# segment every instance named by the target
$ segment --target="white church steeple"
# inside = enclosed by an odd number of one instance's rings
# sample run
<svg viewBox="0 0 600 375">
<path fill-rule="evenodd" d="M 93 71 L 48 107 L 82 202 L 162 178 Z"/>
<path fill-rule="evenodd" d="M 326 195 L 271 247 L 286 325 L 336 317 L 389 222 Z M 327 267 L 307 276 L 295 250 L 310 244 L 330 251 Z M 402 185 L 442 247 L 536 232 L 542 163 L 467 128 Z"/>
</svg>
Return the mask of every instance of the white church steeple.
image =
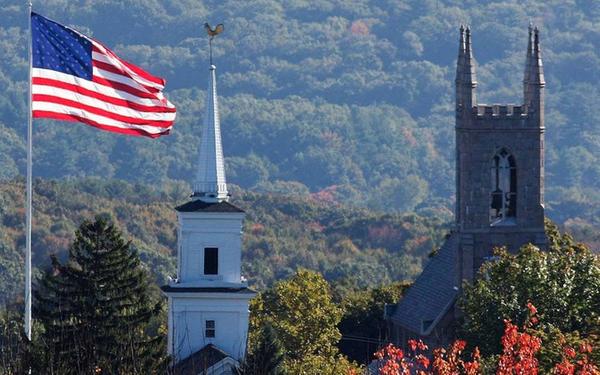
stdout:
<svg viewBox="0 0 600 375">
<path fill-rule="evenodd" d="M 244 211 L 228 202 L 228 194 L 225 176 L 216 85 L 216 67 L 211 63 L 209 69 L 209 78 L 206 101 L 206 111 L 202 127 L 196 178 L 193 184 L 192 199 L 176 208 L 178 220 L 177 277 L 161 288 L 168 299 L 168 352 L 173 358 L 174 369 L 194 368 L 209 374 L 231 374 L 235 366 L 244 359 L 248 334 L 249 301 L 257 294 L 250 289 L 241 274 L 241 254 Z M 207 368 L 206 358 L 212 355 L 225 358 Z M 217 33 L 223 31 L 222 24 L 213 30 L 206 24 L 207 31 Z"/>
<path fill-rule="evenodd" d="M 208 88 L 206 98 L 206 107 L 204 121 L 202 128 L 196 179 L 194 183 L 192 198 L 207 202 L 219 202 L 224 200 L 228 201 L 228 194 L 225 174 L 223 154 L 221 138 L 219 110 L 216 83 L 216 66 L 211 64 L 209 70 L 209 77 Z"/>
</svg>

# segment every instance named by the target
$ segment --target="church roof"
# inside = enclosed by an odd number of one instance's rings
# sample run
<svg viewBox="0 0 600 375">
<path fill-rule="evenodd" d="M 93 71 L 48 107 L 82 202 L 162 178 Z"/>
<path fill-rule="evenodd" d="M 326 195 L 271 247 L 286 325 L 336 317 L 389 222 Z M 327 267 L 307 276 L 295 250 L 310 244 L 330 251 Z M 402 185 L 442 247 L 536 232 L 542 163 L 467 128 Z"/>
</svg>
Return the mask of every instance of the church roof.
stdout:
<svg viewBox="0 0 600 375">
<path fill-rule="evenodd" d="M 176 364 L 173 373 L 176 375 L 196 375 L 201 373 L 230 356 L 226 353 L 212 344 L 208 344 L 201 349 Z"/>
<path fill-rule="evenodd" d="M 180 212 L 236 212 L 243 213 L 243 210 L 226 201 L 214 202 L 207 202 L 197 199 L 188 202 L 177 207 L 175 209 Z"/>
<path fill-rule="evenodd" d="M 459 239 L 457 233 L 452 233 L 434 257 L 429 262 L 421 274 L 398 303 L 391 315 L 391 321 L 419 335 L 428 335 L 453 304 L 458 293 L 456 269 L 456 258 L 458 253 Z"/>
</svg>

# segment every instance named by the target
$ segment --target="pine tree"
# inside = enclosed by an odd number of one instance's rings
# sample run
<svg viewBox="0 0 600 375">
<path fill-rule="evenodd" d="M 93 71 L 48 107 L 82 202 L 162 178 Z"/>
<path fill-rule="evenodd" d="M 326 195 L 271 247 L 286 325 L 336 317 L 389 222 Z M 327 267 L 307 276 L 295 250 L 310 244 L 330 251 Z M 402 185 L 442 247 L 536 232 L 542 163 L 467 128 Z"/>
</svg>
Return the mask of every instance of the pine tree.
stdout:
<svg viewBox="0 0 600 375">
<path fill-rule="evenodd" d="M 148 333 L 149 321 L 161 311 L 161 302 L 153 301 L 150 294 L 148 276 L 140 264 L 139 256 L 130 243 L 125 241 L 121 233 L 114 225 L 104 218 L 96 217 L 95 221 L 84 221 L 76 232 L 76 239 L 70 247 L 68 260 L 63 264 L 56 257 L 52 257 L 52 268 L 43 275 L 36 293 L 36 316 L 45 328 L 42 339 L 46 347 L 44 372 L 67 374 L 113 374 L 117 373 L 146 374 L 160 370 L 156 367 L 164 362 L 161 337 L 150 337 Z"/>
<path fill-rule="evenodd" d="M 28 370 L 29 363 L 31 363 L 31 347 L 23 330 L 22 321 L 23 304 L 16 303 L 0 308 L 0 375 L 26 374 Z"/>
<path fill-rule="evenodd" d="M 283 374 L 282 368 L 283 358 L 282 351 L 276 337 L 275 331 L 271 325 L 267 323 L 262 328 L 258 338 L 259 344 L 253 351 L 246 356 L 246 359 L 238 371 L 238 375 L 278 375 Z"/>
</svg>

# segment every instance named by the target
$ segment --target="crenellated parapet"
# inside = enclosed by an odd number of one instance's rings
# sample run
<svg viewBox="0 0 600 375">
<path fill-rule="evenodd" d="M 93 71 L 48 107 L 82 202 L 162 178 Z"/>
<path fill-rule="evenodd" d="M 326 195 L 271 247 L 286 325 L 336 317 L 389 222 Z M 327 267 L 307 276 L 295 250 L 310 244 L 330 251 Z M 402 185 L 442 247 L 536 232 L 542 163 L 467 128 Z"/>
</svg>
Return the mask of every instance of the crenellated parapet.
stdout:
<svg viewBox="0 0 600 375">
<path fill-rule="evenodd" d="M 463 117 L 457 124 L 457 128 L 478 130 L 477 129 L 489 131 L 494 129 L 499 130 L 514 128 L 515 129 L 521 129 L 542 130 L 544 126 L 540 126 L 536 116 L 530 110 L 530 108 L 524 105 L 508 104 L 494 104 L 490 105 L 484 104 L 479 104 L 471 108 L 470 116 Z"/>
<path fill-rule="evenodd" d="M 530 25 L 529 29 L 523 83 L 523 101 L 521 105 L 507 104 L 496 104 L 492 105 L 478 104 L 476 98 L 477 81 L 476 76 L 476 64 L 473 54 L 471 30 L 467 27 L 461 26 L 460 31 L 460 38 L 455 82 L 456 86 L 456 108 L 457 124 L 468 124 L 471 119 L 471 125 L 484 121 L 487 125 L 487 120 L 498 122 L 505 122 L 511 120 L 519 121 L 518 125 L 528 125 L 543 128 L 544 96 L 545 83 L 539 34 L 538 28 Z"/>
<path fill-rule="evenodd" d="M 518 118 L 520 119 L 527 116 L 527 110 L 526 106 L 509 104 L 505 105 L 501 104 L 488 105 L 484 104 L 479 104 L 473 108 L 472 114 L 477 116 L 477 118 L 490 119 Z"/>
</svg>

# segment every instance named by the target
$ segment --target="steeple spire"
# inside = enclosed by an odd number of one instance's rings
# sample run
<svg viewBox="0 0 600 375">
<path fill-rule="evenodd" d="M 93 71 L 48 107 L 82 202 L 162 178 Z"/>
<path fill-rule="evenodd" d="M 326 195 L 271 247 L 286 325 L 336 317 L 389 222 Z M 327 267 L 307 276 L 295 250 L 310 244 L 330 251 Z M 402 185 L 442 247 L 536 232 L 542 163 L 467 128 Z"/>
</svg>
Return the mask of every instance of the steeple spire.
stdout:
<svg viewBox="0 0 600 375">
<path fill-rule="evenodd" d="M 202 129 L 198 163 L 198 167 L 197 176 L 194 185 L 192 198 L 201 200 L 205 202 L 218 202 L 228 200 L 228 194 L 224 166 L 220 126 L 220 121 L 216 83 L 216 67 L 211 64 L 209 70 L 209 80 L 206 98 L 206 110 Z"/>
</svg>

